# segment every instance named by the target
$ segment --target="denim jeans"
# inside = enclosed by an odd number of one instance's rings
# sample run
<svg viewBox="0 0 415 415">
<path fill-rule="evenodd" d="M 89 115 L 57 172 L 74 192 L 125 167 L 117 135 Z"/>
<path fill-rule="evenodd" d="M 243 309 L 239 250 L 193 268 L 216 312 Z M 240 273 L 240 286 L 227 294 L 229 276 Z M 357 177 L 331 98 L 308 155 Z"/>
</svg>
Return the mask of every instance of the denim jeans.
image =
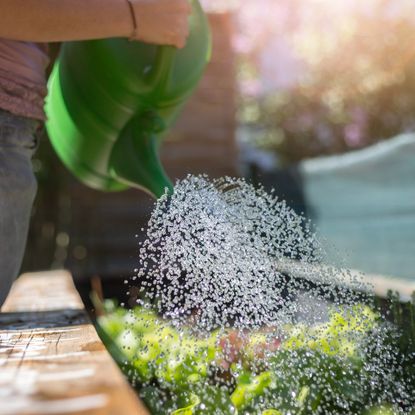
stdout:
<svg viewBox="0 0 415 415">
<path fill-rule="evenodd" d="M 19 272 L 24 253 L 29 225 L 31 211 L 38 184 L 33 173 L 31 159 L 37 147 L 36 131 L 39 125 L 38 121 L 14 115 L 0 109 L 0 306 L 4 303 L 12 284 Z"/>
</svg>

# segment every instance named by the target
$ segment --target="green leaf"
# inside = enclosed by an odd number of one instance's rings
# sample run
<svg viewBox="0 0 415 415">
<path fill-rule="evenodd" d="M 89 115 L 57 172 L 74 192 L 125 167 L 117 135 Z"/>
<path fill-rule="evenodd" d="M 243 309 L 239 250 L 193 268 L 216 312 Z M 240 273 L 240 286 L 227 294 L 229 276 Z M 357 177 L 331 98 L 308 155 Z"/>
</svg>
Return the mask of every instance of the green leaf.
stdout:
<svg viewBox="0 0 415 415">
<path fill-rule="evenodd" d="M 196 407 L 200 404 L 200 399 L 197 395 L 193 394 L 191 394 L 190 399 L 190 404 L 187 406 L 183 408 L 178 409 L 172 412 L 171 415 L 194 415 L 194 411 Z"/>
<path fill-rule="evenodd" d="M 367 415 L 397 415 L 397 412 L 394 411 L 392 407 L 388 406 L 377 406 L 379 407 L 374 407 L 370 409 L 363 414 Z"/>
<path fill-rule="evenodd" d="M 231 400 L 237 409 L 240 409 L 247 405 L 254 398 L 263 394 L 266 388 L 270 385 L 272 381 L 272 377 L 271 372 L 263 372 L 263 373 L 251 379 L 247 384 L 245 378 L 243 383 L 239 383 L 235 389 L 231 396 Z"/>
</svg>

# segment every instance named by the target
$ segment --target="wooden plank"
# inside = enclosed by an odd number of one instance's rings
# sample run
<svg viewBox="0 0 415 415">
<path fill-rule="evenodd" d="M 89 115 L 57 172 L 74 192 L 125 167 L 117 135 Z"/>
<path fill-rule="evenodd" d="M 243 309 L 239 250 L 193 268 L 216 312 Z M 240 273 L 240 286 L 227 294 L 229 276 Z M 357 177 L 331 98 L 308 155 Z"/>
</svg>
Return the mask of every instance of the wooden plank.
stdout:
<svg viewBox="0 0 415 415">
<path fill-rule="evenodd" d="M 87 415 L 143 415 L 148 413 L 137 397 L 104 347 L 88 317 L 69 273 L 62 271 L 23 275 L 15 284 L 0 314 L 0 415 L 48 415 L 52 414 Z"/>
</svg>

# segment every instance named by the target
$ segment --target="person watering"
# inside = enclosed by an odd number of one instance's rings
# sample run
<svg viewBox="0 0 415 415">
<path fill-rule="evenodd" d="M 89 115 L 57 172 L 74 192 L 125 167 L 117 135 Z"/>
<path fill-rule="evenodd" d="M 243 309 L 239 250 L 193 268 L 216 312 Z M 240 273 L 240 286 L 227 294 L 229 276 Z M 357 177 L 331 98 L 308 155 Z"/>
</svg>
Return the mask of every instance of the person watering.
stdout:
<svg viewBox="0 0 415 415">
<path fill-rule="evenodd" d="M 137 41 L 183 48 L 189 33 L 188 20 L 192 8 L 187 0 L 0 0 L 0 306 L 2 305 L 20 268 L 25 248 L 31 210 L 37 186 L 32 169 L 31 159 L 37 146 L 36 132 L 40 124 L 45 121 L 44 100 L 47 93 L 46 84 L 46 69 L 49 63 L 47 42 L 54 42 L 122 37 Z"/>
</svg>

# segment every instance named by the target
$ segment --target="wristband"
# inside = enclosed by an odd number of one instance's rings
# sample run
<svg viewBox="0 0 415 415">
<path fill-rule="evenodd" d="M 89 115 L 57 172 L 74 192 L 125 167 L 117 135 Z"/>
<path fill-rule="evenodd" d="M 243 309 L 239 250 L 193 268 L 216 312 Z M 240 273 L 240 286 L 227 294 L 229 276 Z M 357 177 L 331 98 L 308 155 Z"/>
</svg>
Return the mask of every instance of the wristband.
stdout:
<svg viewBox="0 0 415 415">
<path fill-rule="evenodd" d="M 132 0 L 127 0 L 132 20 L 133 26 L 133 30 L 129 38 L 130 41 L 137 40 L 137 20 Z"/>
</svg>

